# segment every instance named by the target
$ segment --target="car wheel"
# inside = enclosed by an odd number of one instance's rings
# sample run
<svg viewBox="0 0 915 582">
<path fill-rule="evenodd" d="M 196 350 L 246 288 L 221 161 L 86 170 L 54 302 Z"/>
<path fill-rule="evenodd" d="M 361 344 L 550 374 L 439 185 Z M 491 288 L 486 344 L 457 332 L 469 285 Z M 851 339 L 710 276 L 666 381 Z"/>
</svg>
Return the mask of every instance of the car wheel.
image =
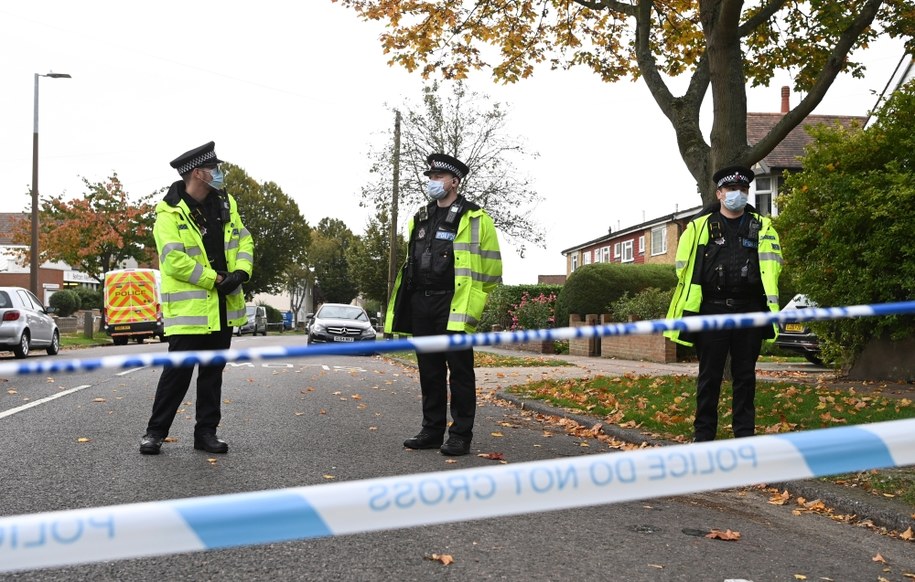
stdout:
<svg viewBox="0 0 915 582">
<path fill-rule="evenodd" d="M 48 355 L 55 355 L 59 353 L 60 349 L 60 340 L 59 333 L 56 329 L 53 333 L 51 344 L 46 349 Z"/>
<path fill-rule="evenodd" d="M 126 345 L 128 342 L 128 337 L 126 336 L 117 336 L 112 338 L 113 340 L 114 345 Z"/>
<path fill-rule="evenodd" d="M 145 342 L 145 338 L 142 336 L 140 336 L 134 339 L 137 344 L 142 344 Z"/>
<path fill-rule="evenodd" d="M 30 338 L 28 330 L 24 330 L 20 339 L 19 343 L 13 349 L 15 357 L 20 359 L 28 357 L 30 350 Z"/>
</svg>

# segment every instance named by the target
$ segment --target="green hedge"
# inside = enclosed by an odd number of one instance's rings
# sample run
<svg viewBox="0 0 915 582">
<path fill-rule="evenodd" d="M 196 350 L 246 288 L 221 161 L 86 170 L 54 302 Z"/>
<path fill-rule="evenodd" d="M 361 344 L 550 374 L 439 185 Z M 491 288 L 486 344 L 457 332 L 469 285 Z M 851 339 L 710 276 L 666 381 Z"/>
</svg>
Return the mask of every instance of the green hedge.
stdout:
<svg viewBox="0 0 915 582">
<path fill-rule="evenodd" d="M 584 315 L 605 313 L 609 305 L 620 299 L 625 294 L 634 295 L 645 289 L 656 288 L 664 292 L 676 286 L 676 277 L 673 265 L 663 264 L 636 264 L 598 263 L 581 267 L 571 274 L 557 297 L 556 314 L 557 327 L 563 327 L 568 325 L 570 314 Z"/>
</svg>

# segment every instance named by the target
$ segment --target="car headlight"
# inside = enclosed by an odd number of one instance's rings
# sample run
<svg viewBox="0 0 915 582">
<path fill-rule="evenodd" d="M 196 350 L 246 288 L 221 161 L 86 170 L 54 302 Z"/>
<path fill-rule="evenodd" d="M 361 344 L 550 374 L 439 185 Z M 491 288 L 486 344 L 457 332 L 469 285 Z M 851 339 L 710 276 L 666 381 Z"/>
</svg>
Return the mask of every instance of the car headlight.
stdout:
<svg viewBox="0 0 915 582">
<path fill-rule="evenodd" d="M 325 325 L 317 322 L 315 322 L 312 326 L 311 330 L 313 334 L 314 333 L 322 333 L 326 331 L 326 329 Z"/>
<path fill-rule="evenodd" d="M 367 337 L 372 337 L 376 336 L 376 333 L 374 329 L 370 328 L 369 328 L 362 331 L 362 336 Z"/>
</svg>

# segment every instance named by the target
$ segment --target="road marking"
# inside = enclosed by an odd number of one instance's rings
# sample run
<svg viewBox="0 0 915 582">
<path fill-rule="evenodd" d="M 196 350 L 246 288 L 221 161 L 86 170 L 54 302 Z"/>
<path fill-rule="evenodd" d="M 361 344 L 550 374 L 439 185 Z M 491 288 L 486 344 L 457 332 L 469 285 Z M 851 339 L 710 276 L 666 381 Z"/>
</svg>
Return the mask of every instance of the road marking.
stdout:
<svg viewBox="0 0 915 582">
<path fill-rule="evenodd" d="M 135 368 L 131 369 L 121 372 L 114 374 L 117 376 L 124 376 L 131 373 L 148 368 L 148 366 L 142 366 Z"/>
<path fill-rule="evenodd" d="M 51 396 L 34 401 L 16 408 L 11 409 L 0 413 L 0 418 L 4 418 L 25 410 L 53 400 L 79 391 L 92 386 L 90 385 L 82 385 L 58 393 Z"/>
</svg>

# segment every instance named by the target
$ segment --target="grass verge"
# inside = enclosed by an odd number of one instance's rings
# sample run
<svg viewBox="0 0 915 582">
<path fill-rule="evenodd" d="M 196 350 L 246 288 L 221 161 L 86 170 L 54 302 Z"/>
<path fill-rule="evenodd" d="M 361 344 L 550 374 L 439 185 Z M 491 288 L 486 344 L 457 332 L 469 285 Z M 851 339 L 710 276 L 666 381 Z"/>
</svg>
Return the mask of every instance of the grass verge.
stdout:
<svg viewBox="0 0 915 582">
<path fill-rule="evenodd" d="M 691 376 L 644 376 L 628 375 L 619 377 L 598 376 L 589 378 L 539 381 L 525 385 L 509 387 L 509 391 L 524 398 L 543 401 L 553 406 L 583 413 L 626 428 L 636 428 L 660 438 L 686 443 L 692 438 L 692 425 L 695 406 L 695 378 Z M 758 434 L 770 434 L 911 418 L 915 418 L 915 406 L 911 400 L 861 393 L 852 388 L 839 390 L 787 382 L 759 382 L 756 394 L 756 421 Z M 848 486 L 857 487 L 880 496 L 897 498 L 915 508 L 915 467 L 904 467 L 829 477 L 831 481 Z M 719 439 L 731 437 L 730 383 L 724 382 L 719 409 Z"/>
</svg>

